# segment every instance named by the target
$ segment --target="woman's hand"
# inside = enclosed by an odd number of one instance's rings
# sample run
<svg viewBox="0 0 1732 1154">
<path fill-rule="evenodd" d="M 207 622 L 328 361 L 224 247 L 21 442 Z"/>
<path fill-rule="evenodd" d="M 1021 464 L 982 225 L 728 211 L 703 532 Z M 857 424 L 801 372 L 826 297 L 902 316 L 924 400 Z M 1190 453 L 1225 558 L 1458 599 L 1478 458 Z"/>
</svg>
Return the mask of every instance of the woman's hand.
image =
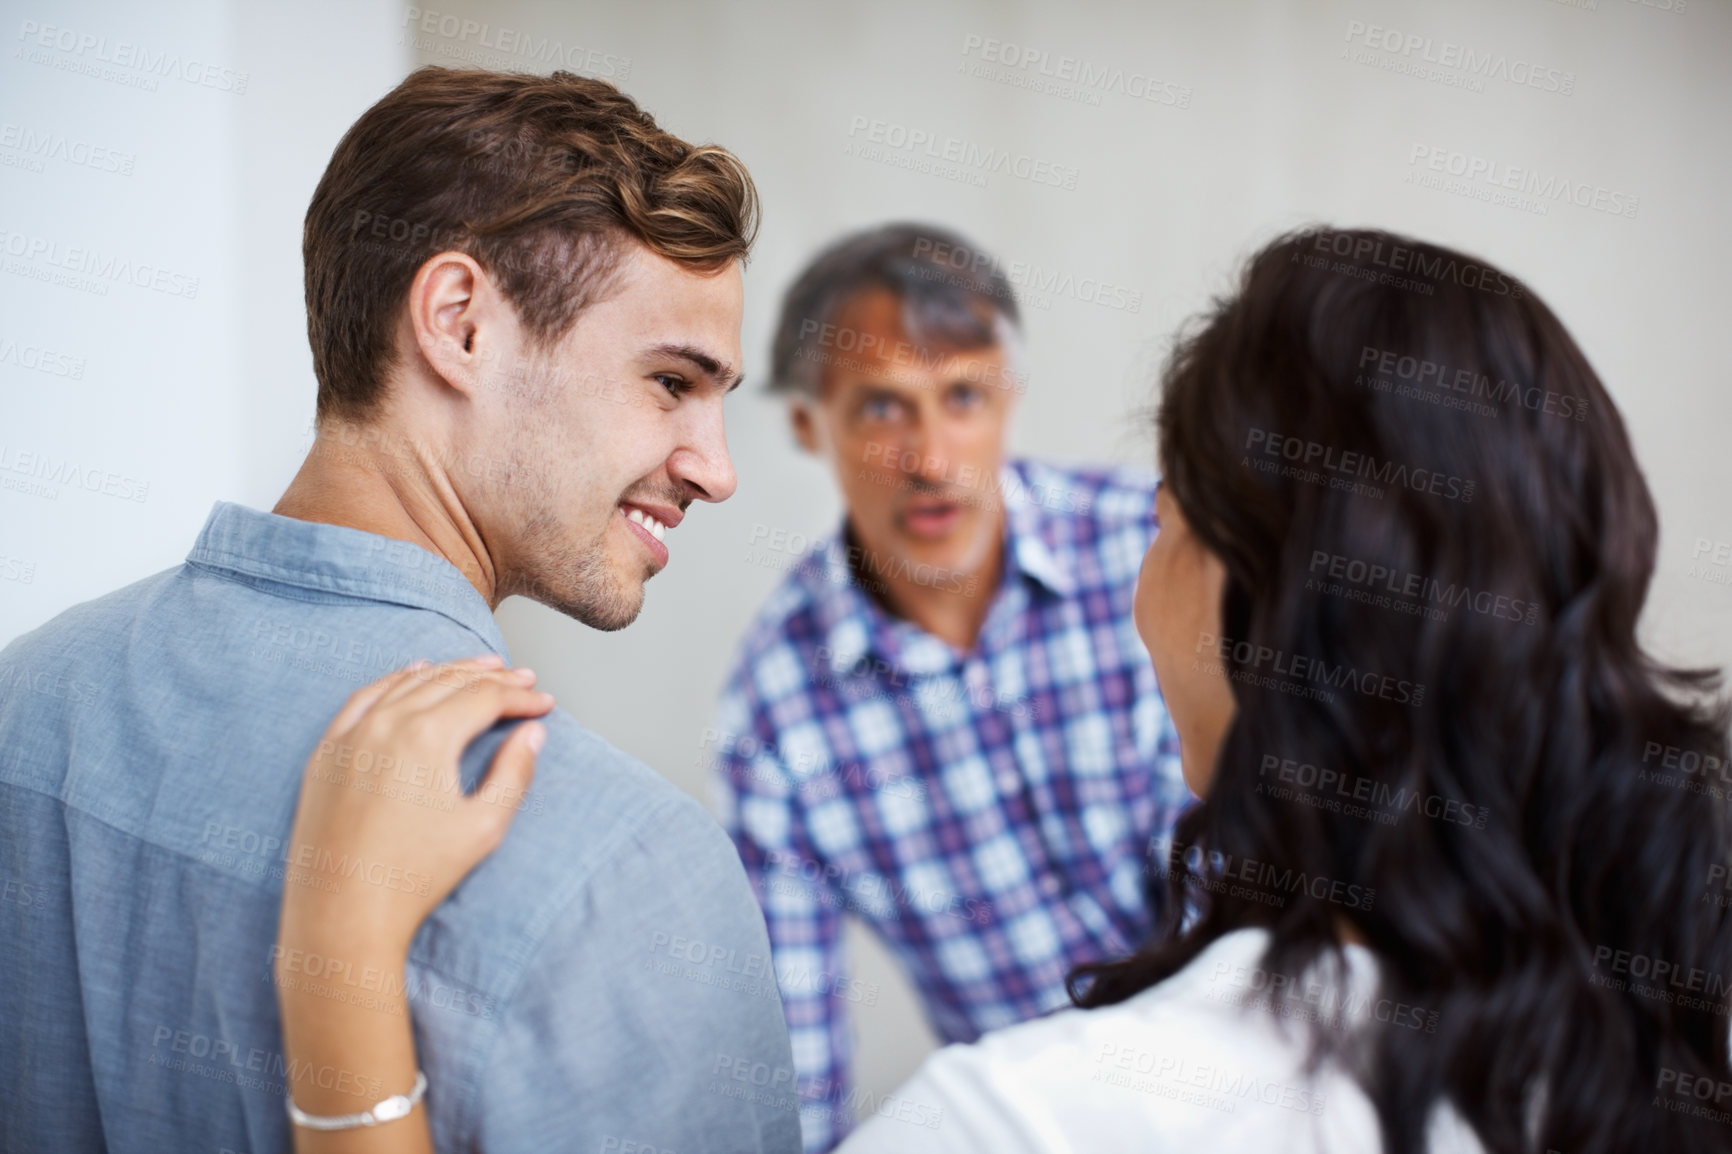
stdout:
<svg viewBox="0 0 1732 1154">
<path fill-rule="evenodd" d="M 477 863 L 500 844 L 528 788 L 546 730 L 534 721 L 519 726 L 498 750 L 488 773 L 472 796 L 462 795 L 458 761 L 467 744 L 500 719 L 542 716 L 554 706 L 552 696 L 532 689 L 536 676 L 528 669 L 505 670 L 498 656 L 488 656 L 437 667 L 422 662 L 358 690 L 330 724 L 307 766 L 289 844 L 283 906 L 283 934 L 357 946 L 406 949 L 419 925 Z"/>
</svg>

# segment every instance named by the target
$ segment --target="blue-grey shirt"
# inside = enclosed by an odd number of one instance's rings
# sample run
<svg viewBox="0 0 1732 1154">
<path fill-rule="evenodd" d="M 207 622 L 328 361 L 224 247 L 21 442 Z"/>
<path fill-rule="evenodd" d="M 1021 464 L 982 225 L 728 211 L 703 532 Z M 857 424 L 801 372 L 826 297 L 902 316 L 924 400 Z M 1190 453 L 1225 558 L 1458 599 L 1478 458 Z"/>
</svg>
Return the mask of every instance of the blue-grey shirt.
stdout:
<svg viewBox="0 0 1732 1154">
<path fill-rule="evenodd" d="M 0 1148 L 11 1151 L 265 1152 L 290 1150 L 284 1092 L 315 1079 L 351 1090 L 357 1112 L 393 1092 L 361 1072 L 284 1063 L 273 964 L 287 842 L 305 761 L 352 690 L 418 657 L 441 661 L 506 649 L 486 602 L 449 562 L 402 541 L 218 503 L 185 564 L 73 609 L 0 650 Z M 664 780 L 555 710 L 532 790 L 519 799 L 510 834 L 421 927 L 405 975 L 382 974 L 318 956 L 286 959 L 290 979 L 363 1004 L 391 981 L 407 986 L 435 1141 L 441 1151 L 798 1150 L 791 1056 L 762 917 L 733 846 L 702 808 Z M 393 888 L 418 884 L 378 862 L 337 863 L 341 876 Z M 462 762 L 466 788 L 473 788 L 508 726 L 477 740 Z M 371 768 L 386 789 L 394 769 Z"/>
</svg>

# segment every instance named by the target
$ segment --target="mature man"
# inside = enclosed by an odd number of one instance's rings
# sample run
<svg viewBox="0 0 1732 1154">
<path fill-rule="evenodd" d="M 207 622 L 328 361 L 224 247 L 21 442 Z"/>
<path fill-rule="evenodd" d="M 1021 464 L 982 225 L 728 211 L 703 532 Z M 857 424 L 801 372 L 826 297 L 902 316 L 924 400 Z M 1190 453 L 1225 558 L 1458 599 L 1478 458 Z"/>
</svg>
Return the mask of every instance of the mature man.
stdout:
<svg viewBox="0 0 1732 1154">
<path fill-rule="evenodd" d="M 927 1104 L 864 1100 L 851 1088 L 849 1007 L 871 997 L 846 976 L 840 937 L 844 912 L 864 918 L 901 958 L 941 1039 L 958 1042 L 1068 1004 L 1063 980 L 1075 963 L 1132 951 L 1152 924 L 1143 891 L 1146 862 L 1162 862 L 1171 824 L 1186 799 L 1173 732 L 1131 617 L 1138 566 L 1156 530 L 1153 476 L 1137 470 L 1062 469 L 1006 458 L 1007 428 L 1024 380 L 1017 363 L 1017 303 L 999 263 L 950 232 L 896 224 L 846 238 L 816 258 L 786 296 L 775 341 L 772 388 L 786 395 L 796 439 L 834 472 L 847 512 L 839 534 L 800 560 L 753 625 L 722 699 L 714 742 L 722 813 L 763 904 L 792 1037 L 807 1150 L 828 1149 L 848 1128 L 857 1107 L 929 1125 Z M 754 544 L 773 548 L 781 532 L 767 529 Z"/>
<path fill-rule="evenodd" d="M 183 565 L 68 612 L 0 652 L 0 988 L 0 1148 L 45 1151 L 288 1150 L 285 1094 L 316 1114 L 355 1114 L 408 1086 L 380 1086 L 360 1072 L 284 1065 L 274 982 L 360 1004 L 383 983 L 406 983 L 429 1087 L 425 1102 L 441 1150 L 796 1149 L 798 1120 L 787 1096 L 759 1092 L 737 1073 L 789 1069 L 789 1044 L 773 985 L 754 998 L 669 959 L 669 942 L 694 939 L 729 954 L 765 956 L 764 923 L 732 845 L 698 805 L 559 711 L 551 715 L 539 772 L 505 842 L 422 927 L 406 975 L 380 974 L 344 957 L 278 958 L 274 943 L 284 876 L 317 884 L 417 884 L 373 863 L 284 860 L 302 768 L 329 719 L 353 688 L 417 657 L 440 661 L 505 648 L 490 610 L 522 593 L 602 630 L 623 628 L 640 612 L 644 582 L 670 561 L 666 538 L 693 501 L 724 501 L 736 487 L 723 433 L 722 397 L 738 383 L 741 275 L 757 218 L 750 177 L 729 153 L 676 140 L 611 85 L 562 73 L 547 77 L 421 69 L 363 115 L 337 147 L 305 218 L 306 299 L 318 389 L 316 446 L 272 514 L 218 502 Z M 506 730 L 498 726 L 464 758 L 471 786 Z M 369 765 L 363 750 L 352 761 L 384 789 L 416 767 Z"/>
</svg>

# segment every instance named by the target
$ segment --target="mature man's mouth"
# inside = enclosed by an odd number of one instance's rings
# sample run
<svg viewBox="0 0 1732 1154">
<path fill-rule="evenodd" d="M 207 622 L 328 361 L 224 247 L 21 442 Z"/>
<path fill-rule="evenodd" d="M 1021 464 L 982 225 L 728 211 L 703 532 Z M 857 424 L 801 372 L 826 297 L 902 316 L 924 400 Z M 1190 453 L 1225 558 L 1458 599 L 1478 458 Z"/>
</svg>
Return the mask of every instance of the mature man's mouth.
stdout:
<svg viewBox="0 0 1732 1154">
<path fill-rule="evenodd" d="M 639 504 L 634 502 L 621 502 L 619 506 L 620 514 L 630 532 L 634 534 L 649 553 L 658 571 L 669 563 L 670 555 L 664 540 L 666 532 L 683 520 L 683 512 L 675 507 Z"/>
<path fill-rule="evenodd" d="M 964 508 L 961 502 L 949 500 L 923 500 L 912 502 L 903 508 L 900 517 L 903 528 L 910 536 L 925 540 L 938 540 L 948 535 L 956 526 L 963 514 Z"/>
</svg>

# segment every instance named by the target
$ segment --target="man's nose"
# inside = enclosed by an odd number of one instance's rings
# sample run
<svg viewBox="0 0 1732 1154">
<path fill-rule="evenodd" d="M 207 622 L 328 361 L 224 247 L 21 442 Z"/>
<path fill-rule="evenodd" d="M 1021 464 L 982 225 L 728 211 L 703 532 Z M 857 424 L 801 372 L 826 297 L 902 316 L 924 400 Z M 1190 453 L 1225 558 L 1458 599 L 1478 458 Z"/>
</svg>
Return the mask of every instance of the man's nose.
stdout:
<svg viewBox="0 0 1732 1154">
<path fill-rule="evenodd" d="M 938 422 L 922 421 L 911 433 L 906 442 L 907 452 L 902 459 L 903 472 L 937 486 L 946 483 L 951 474 L 952 457 L 949 444 Z"/>
<path fill-rule="evenodd" d="M 683 446 L 675 450 L 669 461 L 669 474 L 695 499 L 713 502 L 725 501 L 737 489 L 737 478 L 726 443 L 725 426 L 718 407 L 717 414 L 702 420 Z"/>
</svg>

